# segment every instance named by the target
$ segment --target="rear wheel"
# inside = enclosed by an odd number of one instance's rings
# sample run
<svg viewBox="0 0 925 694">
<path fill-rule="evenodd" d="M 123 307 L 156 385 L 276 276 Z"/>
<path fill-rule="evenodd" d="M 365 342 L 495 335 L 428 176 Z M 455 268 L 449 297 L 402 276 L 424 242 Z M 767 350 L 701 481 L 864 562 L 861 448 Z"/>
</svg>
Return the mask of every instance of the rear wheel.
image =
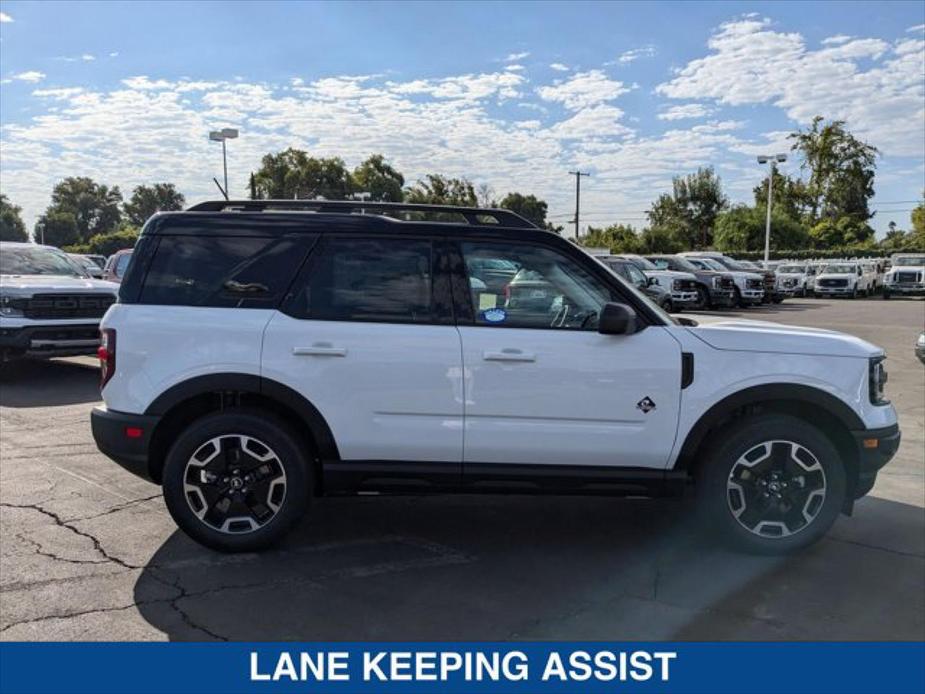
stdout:
<svg viewBox="0 0 925 694">
<path fill-rule="evenodd" d="M 671 298 L 668 296 L 664 297 L 659 303 L 660 308 L 669 313 L 674 312 L 673 304 Z"/>
<path fill-rule="evenodd" d="M 719 433 L 712 442 L 697 477 L 697 496 L 701 514 L 709 528 L 735 547 L 751 552 L 765 554 L 787 553 L 812 544 L 825 534 L 838 516 L 846 495 L 846 473 L 837 451 L 829 439 L 820 431 L 802 420 L 785 415 L 770 414 L 750 417 Z"/>
<path fill-rule="evenodd" d="M 234 409 L 205 416 L 192 423 L 177 439 L 166 458 L 163 476 L 164 496 L 168 509 L 178 526 L 199 543 L 220 551 L 234 552 L 264 550 L 285 535 L 301 518 L 308 506 L 310 477 L 306 455 L 296 435 L 278 418 L 255 410 Z"/>
</svg>

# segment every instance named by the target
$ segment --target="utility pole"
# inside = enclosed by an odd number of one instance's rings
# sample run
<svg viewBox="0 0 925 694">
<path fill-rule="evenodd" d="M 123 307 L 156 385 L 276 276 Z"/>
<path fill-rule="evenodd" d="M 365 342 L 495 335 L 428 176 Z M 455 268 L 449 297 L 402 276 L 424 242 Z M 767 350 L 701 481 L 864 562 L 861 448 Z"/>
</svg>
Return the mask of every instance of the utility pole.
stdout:
<svg viewBox="0 0 925 694">
<path fill-rule="evenodd" d="M 569 175 L 574 175 L 576 178 L 576 201 L 574 225 L 575 225 L 575 241 L 579 241 L 579 223 L 580 201 L 580 180 L 582 176 L 590 177 L 591 173 L 583 172 L 579 170 L 574 171 L 568 171 Z"/>
<path fill-rule="evenodd" d="M 772 201 L 773 177 L 776 170 L 776 162 L 784 163 L 787 159 L 787 154 L 779 154 L 775 155 L 760 155 L 756 158 L 759 164 L 769 164 L 768 183 L 768 193 L 766 217 L 766 226 L 764 256 L 764 262 L 766 268 L 769 261 L 770 240 L 771 218 Z"/>
</svg>

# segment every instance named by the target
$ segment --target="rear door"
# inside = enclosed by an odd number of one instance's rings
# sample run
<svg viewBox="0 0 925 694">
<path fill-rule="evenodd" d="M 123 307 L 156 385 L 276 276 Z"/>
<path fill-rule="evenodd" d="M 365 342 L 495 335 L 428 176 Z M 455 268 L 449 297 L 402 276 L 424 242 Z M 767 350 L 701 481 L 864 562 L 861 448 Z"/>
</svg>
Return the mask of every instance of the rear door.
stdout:
<svg viewBox="0 0 925 694">
<path fill-rule="evenodd" d="M 480 241 L 460 243 L 462 258 L 469 268 L 478 260 L 499 259 L 518 266 L 518 274 L 504 293 L 497 294 L 470 280 L 464 293 L 471 304 L 471 320 L 460 319 L 465 375 L 465 426 L 464 471 L 466 463 L 589 465 L 664 468 L 675 438 L 678 419 L 681 378 L 681 347 L 663 326 L 650 326 L 632 335 L 601 335 L 596 330 L 596 316 L 605 302 L 622 299 L 614 290 L 577 261 L 552 248 L 523 242 Z M 525 292 L 518 289 L 518 277 L 530 278 Z"/>
<path fill-rule="evenodd" d="M 329 234 L 319 242 L 283 308 L 270 322 L 265 333 L 261 375 L 288 385 L 313 403 L 330 426 L 342 460 L 363 461 L 425 461 L 455 464 L 458 472 L 462 454 L 462 373 L 460 336 L 454 325 L 447 277 L 436 272 L 438 260 L 436 244 L 428 237 L 370 237 Z"/>
</svg>

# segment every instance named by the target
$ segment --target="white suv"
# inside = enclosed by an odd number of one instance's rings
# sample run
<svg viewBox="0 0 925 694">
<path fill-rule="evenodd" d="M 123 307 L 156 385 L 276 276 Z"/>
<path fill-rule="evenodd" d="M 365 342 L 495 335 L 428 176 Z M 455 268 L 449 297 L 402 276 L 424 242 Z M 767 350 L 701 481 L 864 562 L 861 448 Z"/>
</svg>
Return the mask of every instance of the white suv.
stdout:
<svg viewBox="0 0 925 694">
<path fill-rule="evenodd" d="M 884 398 L 884 350 L 857 338 L 829 331 L 723 319 L 707 324 L 675 320 L 579 248 L 507 211 L 377 203 L 298 201 L 225 201 L 199 204 L 190 211 L 155 215 L 145 226 L 116 304 L 102 320 L 103 405 L 92 412 L 93 435 L 101 450 L 125 468 L 162 485 L 167 507 L 180 527 L 204 545 L 227 551 L 256 550 L 275 542 L 297 523 L 315 497 L 360 493 L 501 492 L 664 496 L 695 488 L 703 520 L 718 533 L 750 551 L 785 552 L 809 544 L 824 534 L 840 513 L 867 492 L 900 443 L 895 410 Z M 478 276 L 484 269 L 504 267 L 530 279 L 514 292 L 507 281 Z"/>
</svg>

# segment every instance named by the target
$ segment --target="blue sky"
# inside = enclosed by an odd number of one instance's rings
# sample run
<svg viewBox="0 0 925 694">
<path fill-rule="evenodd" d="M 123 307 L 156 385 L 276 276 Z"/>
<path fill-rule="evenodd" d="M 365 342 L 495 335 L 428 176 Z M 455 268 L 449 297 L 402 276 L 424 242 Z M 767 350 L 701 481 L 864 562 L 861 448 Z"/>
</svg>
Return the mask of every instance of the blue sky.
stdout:
<svg viewBox="0 0 925 694">
<path fill-rule="evenodd" d="M 210 177 L 221 173 L 221 153 L 205 139 L 209 129 L 238 126 L 242 136 L 228 147 L 232 193 L 243 194 L 247 177 L 263 153 L 294 145 L 324 156 L 339 155 L 352 167 L 372 152 L 382 152 L 412 181 L 430 171 L 465 177 L 491 186 L 499 196 L 511 190 L 534 193 L 550 202 L 550 215 L 564 223 L 573 212 L 573 183 L 566 171 L 579 167 L 593 174 L 583 182 L 583 219 L 598 225 L 620 220 L 642 227 L 649 202 L 670 187 L 671 176 L 711 164 L 720 172 L 731 200 L 746 201 L 762 175 L 754 154 L 787 150 L 786 134 L 818 115 L 846 119 L 851 129 L 883 152 L 878 168 L 875 227 L 882 233 L 890 219 L 907 228 L 910 210 L 925 188 L 925 12 L 924 3 L 387 3 L 70 3 L 0 2 L 0 187 L 33 220 L 46 207 L 53 182 L 66 175 L 88 175 L 127 191 L 139 183 L 174 180 L 191 202 L 215 196 Z M 798 174 L 797 160 L 783 167 Z"/>
</svg>

